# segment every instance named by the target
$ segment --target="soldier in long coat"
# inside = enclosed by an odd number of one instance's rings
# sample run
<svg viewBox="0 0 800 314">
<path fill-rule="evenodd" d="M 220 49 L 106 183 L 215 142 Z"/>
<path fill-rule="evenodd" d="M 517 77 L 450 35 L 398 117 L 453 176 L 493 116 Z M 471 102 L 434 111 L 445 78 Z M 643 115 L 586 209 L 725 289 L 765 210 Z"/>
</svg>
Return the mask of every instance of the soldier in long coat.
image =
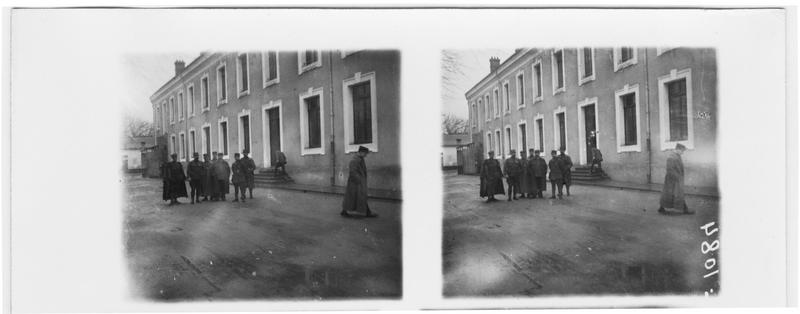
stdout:
<svg viewBox="0 0 800 314">
<path fill-rule="evenodd" d="M 190 182 L 191 191 L 190 192 L 191 203 L 193 204 L 196 202 L 201 202 L 200 195 L 205 195 L 204 188 L 206 177 L 206 170 L 204 164 L 199 159 L 199 155 L 196 151 L 193 155 L 193 160 L 188 164 L 187 168 L 187 172 Z"/>
<path fill-rule="evenodd" d="M 523 193 L 527 194 L 527 198 L 535 198 L 538 192 L 537 189 L 538 186 L 534 174 L 534 161 L 535 149 L 529 149 L 526 160 L 525 165 L 524 177 L 523 181 L 525 186 L 522 189 Z"/>
<path fill-rule="evenodd" d="M 172 161 L 166 164 L 165 169 L 165 173 L 168 183 L 168 197 L 170 201 L 170 205 L 179 204 L 176 198 L 183 197 L 188 197 L 185 183 L 186 177 L 181 163 L 177 161 L 177 154 L 171 154 Z"/>
<path fill-rule="evenodd" d="M 519 162 L 521 170 L 519 181 L 520 193 L 522 198 L 530 197 L 529 190 L 530 182 L 528 179 L 528 160 L 526 152 L 523 149 L 520 153 L 520 157 Z"/>
<path fill-rule="evenodd" d="M 552 193 L 551 199 L 556 199 L 556 187 L 558 192 L 558 198 L 563 198 L 562 190 L 563 186 L 563 180 L 564 170 L 563 159 L 558 156 L 557 151 L 553 150 L 551 152 L 551 158 L 548 163 L 549 171 L 549 179 L 551 183 Z"/>
<path fill-rule="evenodd" d="M 248 156 L 250 150 L 246 149 L 242 152 L 243 156 L 241 159 L 243 166 L 244 175 L 245 181 L 245 186 L 249 191 L 250 199 L 253 199 L 254 179 L 254 173 L 256 166 L 252 158 Z M 244 197 L 244 191 L 242 191 L 242 197 Z"/>
<path fill-rule="evenodd" d="M 572 180 L 571 171 L 573 164 L 571 158 L 565 152 L 565 147 L 561 147 L 560 152 L 560 158 L 562 159 L 563 175 L 563 184 L 566 189 L 566 195 L 570 197 L 570 188 Z"/>
<path fill-rule="evenodd" d="M 229 194 L 230 186 L 229 180 L 231 172 L 229 164 L 222 158 L 222 154 L 218 154 L 218 158 L 216 160 L 213 164 L 213 170 L 216 182 L 217 188 L 217 194 L 220 200 L 226 200 L 226 194 Z"/>
<path fill-rule="evenodd" d="M 209 199 L 214 200 L 215 193 L 216 189 L 216 183 L 213 174 L 212 160 L 211 162 L 210 157 L 207 153 L 203 155 L 204 159 L 203 164 L 204 169 L 206 174 L 204 180 L 203 188 L 204 196 L 203 201 L 208 201 Z"/>
<path fill-rule="evenodd" d="M 494 195 L 498 194 L 503 195 L 505 194 L 502 181 L 503 175 L 499 160 L 494 159 L 494 152 L 489 150 L 488 154 L 489 158 L 484 160 L 481 165 L 480 182 L 480 197 L 488 197 L 487 202 L 497 201 Z"/>
<path fill-rule="evenodd" d="M 535 193 L 534 197 L 544 198 L 542 193 L 546 191 L 547 183 L 547 179 L 548 165 L 544 158 L 540 157 L 540 151 L 536 150 L 532 153 L 532 157 L 529 162 L 529 166 L 533 180 L 534 184 Z"/>
<path fill-rule="evenodd" d="M 506 175 L 507 179 L 508 191 L 508 201 L 514 200 L 518 199 L 516 195 L 519 191 L 520 187 L 520 177 L 522 173 L 522 169 L 520 165 L 519 159 L 516 158 L 516 154 L 515 150 L 511 149 L 510 152 L 510 158 L 506 159 L 504 163 L 504 171 Z"/>
<path fill-rule="evenodd" d="M 367 191 L 367 171 L 365 162 L 365 158 L 370 151 L 365 146 L 360 146 L 357 153 L 353 157 L 349 163 L 349 174 L 345 193 L 340 214 L 341 216 L 350 217 L 355 214 L 370 218 L 377 217 L 377 214 L 372 213 L 367 202 L 368 196 Z"/>
<path fill-rule="evenodd" d="M 234 198 L 233 202 L 239 202 L 239 193 L 241 190 L 241 201 L 244 202 L 245 200 L 245 192 L 247 185 L 247 181 L 245 173 L 245 165 L 242 158 L 240 160 L 240 154 L 236 152 L 234 156 L 235 160 L 231 167 L 230 166 L 232 174 L 231 178 L 231 182 L 234 186 Z"/>
<path fill-rule="evenodd" d="M 694 212 L 689 210 L 685 201 L 684 186 L 684 169 L 681 155 L 686 151 L 686 147 L 679 143 L 676 147 L 670 154 L 667 160 L 666 167 L 666 172 L 662 194 L 661 193 L 659 213 L 666 213 L 665 208 L 673 208 L 677 210 L 681 210 L 686 214 L 693 214 Z"/>
</svg>

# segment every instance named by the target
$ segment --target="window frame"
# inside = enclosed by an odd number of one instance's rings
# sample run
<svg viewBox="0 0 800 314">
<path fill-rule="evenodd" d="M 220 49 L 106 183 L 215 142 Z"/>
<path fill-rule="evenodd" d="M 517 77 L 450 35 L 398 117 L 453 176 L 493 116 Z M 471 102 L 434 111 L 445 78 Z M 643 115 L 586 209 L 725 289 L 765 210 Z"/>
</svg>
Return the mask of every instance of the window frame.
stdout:
<svg viewBox="0 0 800 314">
<path fill-rule="evenodd" d="M 201 157 L 205 154 L 209 154 L 209 158 L 212 158 L 211 153 L 214 152 L 213 145 L 211 127 L 210 123 L 206 122 L 201 125 L 201 137 L 200 135 L 201 143 Z M 205 129 L 208 129 L 208 136 L 206 136 Z M 206 147 L 206 142 L 209 142 L 209 147 Z"/>
<path fill-rule="evenodd" d="M 533 101 L 534 105 L 537 102 L 543 101 L 544 90 L 543 85 L 543 78 L 542 59 L 538 58 L 532 63 L 531 67 L 532 73 Z M 538 77 L 537 76 L 536 66 L 539 66 Z M 539 93 L 537 96 L 537 92 Z"/>
<path fill-rule="evenodd" d="M 530 141 L 528 135 L 528 129 L 527 122 L 525 119 L 521 119 L 517 124 L 517 148 L 518 146 L 520 152 L 522 151 L 526 151 L 529 147 L 529 143 Z M 523 133 L 521 129 L 523 125 L 525 126 L 525 130 L 524 135 L 525 140 L 523 142 Z"/>
<path fill-rule="evenodd" d="M 544 115 L 538 112 L 534 117 L 533 122 L 534 120 L 534 137 L 535 151 L 541 147 L 540 154 L 544 154 L 546 151 L 546 137 L 545 132 L 546 128 L 545 126 Z M 537 122 L 541 121 L 542 129 L 542 133 L 540 136 Z"/>
<path fill-rule="evenodd" d="M 188 147 L 189 149 L 187 154 L 191 157 L 192 157 L 195 152 L 198 152 L 196 142 L 197 138 L 197 134 L 196 130 L 193 126 L 189 131 L 187 139 L 188 143 Z"/>
<path fill-rule="evenodd" d="M 270 135 L 267 111 L 274 108 L 278 108 L 278 127 L 280 131 L 279 144 L 279 149 L 281 152 L 285 152 L 284 147 L 284 139 L 285 135 L 284 128 L 283 110 L 282 105 L 282 100 L 278 99 L 276 100 L 272 100 L 261 106 L 262 124 L 262 136 L 264 145 L 262 145 L 263 158 L 265 167 L 271 166 L 271 160 L 273 157 L 270 153 L 271 148 Z"/>
<path fill-rule="evenodd" d="M 504 156 L 510 157 L 510 150 L 513 149 L 513 142 L 512 138 L 514 137 L 513 134 L 514 134 L 512 126 L 510 124 L 506 124 L 503 129 L 504 133 L 503 136 L 505 137 L 504 140 L 504 144 L 508 147 L 505 147 L 504 154 Z"/>
<path fill-rule="evenodd" d="M 239 53 L 236 57 L 236 66 L 237 74 L 236 78 L 237 84 L 237 92 L 238 98 L 246 96 L 250 94 L 250 89 L 251 81 L 249 75 L 249 54 L 245 53 Z M 247 78 L 247 85 L 245 90 L 242 90 L 243 78 Z M 244 57 L 246 66 L 242 69 L 241 60 L 242 55 Z"/>
<path fill-rule="evenodd" d="M 322 57 L 321 50 L 316 50 L 310 49 L 308 50 L 302 50 L 298 51 L 297 55 L 298 67 L 298 75 L 302 75 L 304 73 L 320 67 L 322 66 Z M 303 64 L 306 51 L 315 51 L 317 55 L 317 59 L 315 62 L 305 65 Z"/>
<path fill-rule="evenodd" d="M 517 109 L 520 110 L 526 107 L 526 99 L 524 94 L 525 92 L 525 79 L 524 70 L 520 69 L 517 73 L 515 77 L 516 81 L 516 97 Z M 520 83 L 520 79 L 522 80 Z"/>
<path fill-rule="evenodd" d="M 579 47 L 576 54 L 577 55 L 578 73 L 578 85 L 580 86 L 595 80 L 596 76 L 596 68 L 595 47 Z M 590 49 L 591 58 L 592 72 L 590 76 L 583 77 L 585 70 L 584 60 L 585 62 L 584 49 L 586 48 Z"/>
<path fill-rule="evenodd" d="M 186 103 L 188 115 L 189 117 L 193 117 L 196 115 L 194 91 L 195 91 L 194 83 L 191 83 L 186 85 L 186 93 L 187 97 L 186 99 Z"/>
<path fill-rule="evenodd" d="M 230 152 L 231 154 L 230 145 L 230 124 L 227 117 L 224 116 L 219 118 L 217 122 L 218 130 L 218 153 L 223 154 L 223 160 L 227 160 L 230 159 Z M 224 121 L 226 128 L 225 136 L 223 139 L 222 128 L 222 124 Z M 224 154 L 226 150 L 228 154 Z"/>
<path fill-rule="evenodd" d="M 566 112 L 566 106 L 561 105 L 554 109 L 553 114 L 553 140 L 555 150 L 560 150 L 560 144 L 558 136 L 560 132 L 557 118 L 558 114 L 563 113 L 564 115 L 564 138 L 565 154 L 569 155 L 569 144 L 568 129 L 569 131 L 568 122 L 568 118 Z"/>
<path fill-rule="evenodd" d="M 301 141 L 300 142 L 301 156 L 312 155 L 326 155 L 325 126 L 325 110 L 324 91 L 324 87 L 312 88 L 310 87 L 308 90 L 298 95 L 299 102 L 300 126 Z M 305 99 L 310 98 L 315 96 L 319 96 L 320 124 L 320 147 L 316 148 L 307 148 L 309 139 L 307 134 L 308 124 L 308 119 Z"/>
<path fill-rule="evenodd" d="M 577 105 L 578 126 L 579 156 L 579 160 L 581 164 L 589 164 L 588 155 L 589 152 L 586 149 L 587 140 L 585 132 L 585 116 L 583 112 L 583 107 L 591 105 L 595 105 L 595 113 L 594 117 L 595 127 L 595 134 L 596 144 L 599 149 L 600 145 L 600 128 L 601 130 L 599 115 L 599 107 L 598 97 L 590 97 L 578 102 Z M 565 116 L 565 124 L 566 122 L 566 114 Z M 565 131 L 566 133 L 566 126 Z"/>
<path fill-rule="evenodd" d="M 503 136 L 500 128 L 495 128 L 495 143 L 497 144 L 495 148 L 495 156 L 500 158 L 504 160 L 505 156 L 503 148 Z"/>
<path fill-rule="evenodd" d="M 185 105 L 183 100 L 184 92 L 181 90 L 179 90 L 176 95 L 177 103 L 176 107 L 178 110 L 178 121 L 184 121 L 186 118 L 186 114 L 183 112 L 185 108 Z"/>
<path fill-rule="evenodd" d="M 242 109 L 237 116 L 237 131 L 238 139 L 237 137 L 238 152 L 242 153 L 244 149 L 243 144 L 244 133 L 244 129 L 242 124 L 241 119 L 246 116 L 248 120 L 248 130 L 249 138 L 247 143 L 250 150 L 250 154 L 254 153 L 253 152 L 253 148 L 252 141 L 253 143 L 252 123 L 253 125 L 252 117 L 250 109 Z"/>
<path fill-rule="evenodd" d="M 350 153 L 358 151 L 359 146 L 363 146 L 369 148 L 371 152 L 378 152 L 379 145 L 378 123 L 377 119 L 378 115 L 377 92 L 377 81 L 375 72 L 370 72 L 363 74 L 356 72 L 353 77 L 342 80 L 342 87 L 344 130 L 345 141 L 344 142 L 344 149 L 345 153 Z M 353 144 L 354 138 L 353 126 L 355 122 L 353 120 L 353 104 L 352 93 L 349 87 L 359 84 L 369 82 L 370 85 L 371 111 L 372 143 Z"/>
<path fill-rule="evenodd" d="M 179 161 L 181 162 L 185 162 L 188 160 L 187 153 L 188 155 L 187 148 L 187 141 L 186 134 L 184 131 L 180 131 L 178 135 L 178 142 L 179 146 L 178 151 Z"/>
<path fill-rule="evenodd" d="M 490 96 L 488 92 L 484 95 L 484 102 L 485 120 L 486 122 L 490 122 L 492 120 L 492 116 L 489 111 L 490 107 Z"/>
<path fill-rule="evenodd" d="M 280 51 L 266 51 L 262 53 L 262 87 L 265 88 L 280 83 L 280 63 L 279 61 Z M 275 52 L 275 71 L 276 75 L 275 78 L 268 79 L 269 70 L 272 66 L 269 62 L 268 54 L 271 52 Z"/>
<path fill-rule="evenodd" d="M 505 80 L 502 85 L 501 88 L 501 95 L 502 99 L 501 102 L 503 109 L 504 116 L 505 115 L 509 115 L 511 112 L 511 107 L 510 102 L 511 104 L 510 91 L 510 84 L 509 80 Z"/>
<path fill-rule="evenodd" d="M 227 89 L 227 82 L 228 78 L 226 62 L 221 62 L 216 68 L 215 73 L 215 77 L 217 97 L 216 96 L 217 102 L 217 107 L 228 103 L 229 93 Z M 220 80 L 220 69 L 224 69 L 224 80 Z M 222 94 L 224 89 L 224 94 L 225 98 L 221 98 Z"/>
<path fill-rule="evenodd" d="M 684 145 L 689 150 L 694 149 L 694 116 L 691 67 L 680 70 L 674 69 L 670 70 L 669 74 L 662 76 L 658 78 L 658 94 L 659 104 L 660 126 L 660 134 L 661 150 L 665 151 L 670 149 L 674 149 L 675 145 L 679 143 Z M 681 79 L 685 79 L 686 86 L 687 116 L 687 140 L 679 141 L 672 141 L 668 140 L 670 132 L 669 120 L 668 97 L 666 88 L 666 84 Z"/>
<path fill-rule="evenodd" d="M 552 94 L 555 95 L 562 93 L 566 91 L 566 79 L 565 70 L 566 66 L 565 61 L 566 57 L 564 48 L 557 48 L 551 50 L 551 66 Z M 560 73 L 562 80 L 563 86 L 557 88 L 557 78 L 556 73 L 558 73 L 557 68 L 557 64 L 555 56 L 558 51 L 562 52 L 561 53 L 561 69 Z"/>
<path fill-rule="evenodd" d="M 500 112 L 501 106 L 499 102 L 500 102 L 500 92 L 499 87 L 495 87 L 493 90 L 493 100 L 494 118 L 496 119 L 500 117 Z"/>
<path fill-rule="evenodd" d="M 632 58 L 622 63 L 620 59 L 621 57 L 621 49 L 624 47 L 615 47 L 612 52 L 613 56 L 614 72 L 617 72 L 621 70 L 636 64 L 638 63 L 638 49 L 635 47 L 630 47 L 632 50 Z"/>
<path fill-rule="evenodd" d="M 168 103 L 169 107 L 168 108 L 170 125 L 174 125 L 176 123 L 175 110 L 175 97 L 171 95 L 168 99 Z"/>
<path fill-rule="evenodd" d="M 486 131 L 486 135 L 487 145 L 484 145 L 484 152 L 486 157 L 488 158 L 488 152 L 490 151 L 494 151 L 492 137 L 493 135 L 491 130 L 487 130 L 489 131 Z"/>
<path fill-rule="evenodd" d="M 204 73 L 201 77 L 200 81 L 201 103 L 201 113 L 206 113 L 204 112 L 210 111 L 210 78 L 208 73 Z M 205 80 L 205 86 L 202 84 Z M 202 101 L 205 100 L 205 103 Z"/>
<path fill-rule="evenodd" d="M 639 88 L 639 84 L 630 85 L 626 84 L 623 88 L 614 92 L 615 102 L 616 132 L 616 139 L 617 153 L 634 152 L 642 152 L 641 119 L 641 110 Z M 635 121 L 636 133 L 636 144 L 632 145 L 625 145 L 625 130 L 624 105 L 622 101 L 622 97 L 630 94 L 634 94 L 635 113 L 636 117 Z"/>
</svg>

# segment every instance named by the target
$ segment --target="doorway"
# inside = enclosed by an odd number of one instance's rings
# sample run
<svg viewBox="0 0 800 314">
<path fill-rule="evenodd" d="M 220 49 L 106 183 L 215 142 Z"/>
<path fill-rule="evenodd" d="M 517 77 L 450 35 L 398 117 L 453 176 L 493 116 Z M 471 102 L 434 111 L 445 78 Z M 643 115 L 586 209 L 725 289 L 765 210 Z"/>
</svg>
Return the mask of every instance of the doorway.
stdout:
<svg viewBox="0 0 800 314">
<path fill-rule="evenodd" d="M 270 166 L 274 166 L 277 162 L 276 153 L 281 150 L 281 136 L 280 113 L 280 107 L 273 107 L 265 110 L 267 119 L 267 123 L 268 149 L 269 156 L 268 158 Z"/>
</svg>

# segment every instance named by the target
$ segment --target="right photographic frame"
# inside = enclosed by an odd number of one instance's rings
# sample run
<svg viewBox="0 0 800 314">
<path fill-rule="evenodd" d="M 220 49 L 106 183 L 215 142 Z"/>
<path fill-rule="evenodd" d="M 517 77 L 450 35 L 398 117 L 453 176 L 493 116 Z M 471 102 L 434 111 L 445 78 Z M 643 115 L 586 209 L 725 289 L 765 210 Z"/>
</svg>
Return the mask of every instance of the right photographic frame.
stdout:
<svg viewBox="0 0 800 314">
<path fill-rule="evenodd" d="M 442 88 L 445 94 L 443 109 L 443 294 L 446 298 L 560 295 L 716 295 L 720 291 L 718 150 L 717 50 L 712 47 L 544 47 L 509 49 L 442 50 Z"/>
</svg>

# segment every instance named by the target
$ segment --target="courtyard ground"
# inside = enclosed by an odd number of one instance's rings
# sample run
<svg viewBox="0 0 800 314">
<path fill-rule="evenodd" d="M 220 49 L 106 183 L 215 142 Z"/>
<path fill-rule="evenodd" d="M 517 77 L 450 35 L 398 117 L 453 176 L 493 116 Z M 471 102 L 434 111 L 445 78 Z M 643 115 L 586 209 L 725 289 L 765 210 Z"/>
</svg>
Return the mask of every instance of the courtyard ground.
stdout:
<svg viewBox="0 0 800 314">
<path fill-rule="evenodd" d="M 381 216 L 371 219 L 342 218 L 339 213 L 343 196 L 337 195 L 257 188 L 254 192 L 255 199 L 240 203 L 224 202 L 208 202 L 189 204 L 187 198 L 179 199 L 183 204 L 171 206 L 161 200 L 161 181 L 128 174 L 124 180 L 126 201 L 124 227 L 126 253 L 134 295 L 155 300 L 276 299 L 398 298 L 402 295 L 401 230 L 401 203 L 397 201 L 369 200 L 372 210 Z"/>
<path fill-rule="evenodd" d="M 498 196 L 499 202 L 487 203 L 479 197 L 479 178 L 475 176 L 444 175 L 443 265 L 444 277 L 444 293 L 447 297 L 544 295 L 651 294 L 702 294 L 712 288 L 718 293 L 719 274 L 703 277 L 719 268 L 718 251 L 710 251 L 706 255 L 700 250 L 704 240 L 711 244 L 720 234 L 707 235 L 700 227 L 712 222 L 719 228 L 719 198 L 703 196 L 687 196 L 688 206 L 697 213 L 693 215 L 672 214 L 668 215 L 657 214 L 660 193 L 645 191 L 625 190 L 603 187 L 574 185 L 571 189 L 572 195 L 561 200 L 551 200 L 549 189 L 545 199 L 529 199 L 507 202 L 505 196 Z M 715 265 L 707 270 L 704 263 L 713 257 Z"/>
</svg>

